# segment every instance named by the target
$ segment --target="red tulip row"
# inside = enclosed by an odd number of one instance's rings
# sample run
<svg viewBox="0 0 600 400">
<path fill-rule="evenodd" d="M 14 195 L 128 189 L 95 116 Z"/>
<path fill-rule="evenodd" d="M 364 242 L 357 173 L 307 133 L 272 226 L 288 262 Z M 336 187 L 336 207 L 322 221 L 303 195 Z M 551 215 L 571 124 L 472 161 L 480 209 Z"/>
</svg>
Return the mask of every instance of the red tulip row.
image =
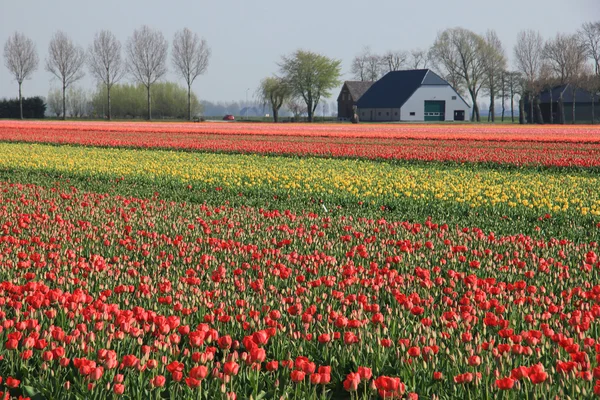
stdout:
<svg viewBox="0 0 600 400">
<path fill-rule="evenodd" d="M 400 139 L 474 140 L 508 142 L 520 141 L 538 142 L 600 143 L 600 127 L 596 125 L 524 125 L 504 124 L 492 125 L 470 124 L 361 124 L 357 125 L 347 124 L 266 124 L 219 123 L 209 122 L 200 124 L 180 123 L 107 122 L 13 121 L 1 121 L 0 126 L 4 129 L 31 130 L 40 130 L 53 134 L 67 129 L 76 132 L 130 133 L 163 134 L 166 139 L 173 134 L 204 135 L 281 136 L 308 137 Z"/>
<path fill-rule="evenodd" d="M 320 399 L 479 398 L 503 395 L 509 398 L 590 398 L 600 391 L 600 351 L 598 321 L 600 317 L 599 252 L 597 242 L 580 244 L 558 239 L 541 240 L 521 235 L 501 237 L 479 229 L 451 227 L 429 220 L 419 223 L 224 206 L 191 205 L 152 199 L 125 198 L 54 187 L 0 183 L 0 390 L 15 396 L 103 399 L 114 395 L 135 398 L 271 398 Z"/>
<path fill-rule="evenodd" d="M 144 124 L 136 125 L 125 124 L 25 123 L 8 121 L 0 123 L 0 140 L 120 147 L 166 148 L 247 153 L 309 155 L 380 159 L 465 162 L 486 162 L 503 164 L 561 166 L 596 167 L 600 165 L 600 131 L 593 128 L 562 128 L 562 136 L 541 131 L 533 135 L 528 129 L 513 127 L 512 135 L 507 128 L 485 127 L 497 133 L 470 134 L 473 126 L 444 126 L 445 132 L 440 131 L 439 127 L 429 128 L 433 133 L 420 134 L 419 127 L 402 125 L 392 131 L 382 125 L 380 131 L 372 131 L 371 127 L 365 128 L 366 136 L 361 136 L 363 131 L 341 131 L 334 124 L 330 131 L 322 132 L 311 126 L 299 131 L 292 124 L 288 131 L 284 125 L 261 125 L 263 130 L 256 130 L 254 125 L 243 126 L 236 131 L 220 127 L 227 124 L 214 124 L 198 131 L 188 128 L 195 125 Z M 519 139 L 509 144 L 504 141 L 513 139 L 522 134 Z M 357 137 L 352 137 L 348 132 L 357 133 Z M 570 142 L 580 137 L 581 142 Z"/>
</svg>

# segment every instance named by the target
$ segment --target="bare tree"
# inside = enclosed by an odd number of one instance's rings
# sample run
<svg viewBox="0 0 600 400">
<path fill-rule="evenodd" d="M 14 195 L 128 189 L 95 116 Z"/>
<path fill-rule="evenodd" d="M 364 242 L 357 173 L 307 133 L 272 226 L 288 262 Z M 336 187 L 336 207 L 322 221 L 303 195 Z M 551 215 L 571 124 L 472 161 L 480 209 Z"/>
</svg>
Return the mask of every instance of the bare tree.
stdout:
<svg viewBox="0 0 600 400">
<path fill-rule="evenodd" d="M 573 74 L 578 67 L 573 62 L 573 54 L 581 51 L 581 45 L 577 36 L 558 33 L 554 39 L 551 39 L 546 42 L 543 49 L 543 64 L 540 70 L 540 81 L 543 88 L 549 90 L 550 97 L 551 117 L 550 123 L 554 123 L 554 119 L 552 115 L 553 92 L 552 91 L 554 85 L 565 85 L 569 83 Z M 564 90 L 561 90 L 558 100 L 559 108 L 559 122 L 564 124 L 564 113 L 563 96 Z"/>
<path fill-rule="evenodd" d="M 498 93 L 502 90 L 503 84 L 501 77 L 504 70 L 506 69 L 507 61 L 504 49 L 500 40 L 495 31 L 489 30 L 485 36 L 486 45 L 484 61 L 485 73 L 485 87 L 490 97 L 490 109 L 489 118 L 493 122 L 495 122 L 495 99 Z"/>
<path fill-rule="evenodd" d="M 367 70 L 366 65 L 367 63 L 365 54 L 371 51 L 366 47 L 361 54 L 355 56 L 352 62 L 351 71 L 355 80 L 366 81 Z"/>
<path fill-rule="evenodd" d="M 576 35 L 570 35 L 558 33 L 555 38 L 546 42 L 543 49 L 543 55 L 544 61 L 551 70 L 554 75 L 558 78 L 559 84 L 566 84 L 577 67 L 573 62 L 573 57 L 581 58 L 577 55 L 583 51 L 581 44 Z"/>
<path fill-rule="evenodd" d="M 4 48 L 4 59 L 5 65 L 14 77 L 18 84 L 20 114 L 20 118 L 23 119 L 22 90 L 22 84 L 24 80 L 29 79 L 38 66 L 39 61 L 34 42 L 19 32 L 15 32 L 6 42 Z"/>
<path fill-rule="evenodd" d="M 176 33 L 173 42 L 172 60 L 175 67 L 180 76 L 185 80 L 188 88 L 188 120 L 192 120 L 191 103 L 191 87 L 195 79 L 206 72 L 209 62 L 211 51 L 205 39 L 201 39 L 197 34 L 193 33 L 190 29 L 186 28 Z"/>
<path fill-rule="evenodd" d="M 550 106 L 549 115 L 549 123 L 552 124 L 555 122 L 554 115 L 554 88 L 560 84 L 560 80 L 554 72 L 551 66 L 545 61 L 540 69 L 539 84 L 543 91 L 547 91 L 549 96 L 549 108 Z M 559 116 L 559 120 L 563 121 L 564 119 L 560 116 L 563 115 L 561 110 L 559 110 Z M 562 90 L 561 95 L 562 97 Z"/>
<path fill-rule="evenodd" d="M 123 76 L 125 71 L 121 56 L 121 44 L 115 36 L 109 31 L 103 30 L 95 34 L 94 43 L 88 48 L 88 63 L 90 71 L 97 81 L 105 86 L 107 90 L 107 118 L 111 121 L 111 89 Z"/>
<path fill-rule="evenodd" d="M 539 86 L 538 82 L 543 60 L 543 48 L 544 44 L 541 35 L 537 32 L 532 30 L 520 31 L 517 37 L 517 42 L 514 48 L 514 54 L 518 70 L 522 73 L 526 86 L 526 90 L 529 96 L 530 104 L 530 123 L 534 122 L 533 112 L 534 106 L 534 98 L 539 92 Z"/>
<path fill-rule="evenodd" d="M 84 116 L 88 114 L 90 101 L 89 96 L 86 90 L 80 87 L 75 86 L 71 86 L 68 91 L 67 96 L 67 101 L 69 113 L 71 117 L 79 118 Z"/>
<path fill-rule="evenodd" d="M 128 70 L 135 80 L 145 86 L 147 93 L 147 119 L 151 120 L 152 116 L 151 111 L 151 86 L 159 79 L 166 74 L 167 70 L 166 60 L 167 60 L 168 43 L 161 32 L 150 28 L 144 25 L 139 29 L 135 30 L 132 37 L 127 42 L 126 50 L 128 61 Z"/>
<path fill-rule="evenodd" d="M 381 72 L 381 58 L 377 55 L 372 53 L 369 47 L 365 46 L 359 55 L 355 56 L 352 63 L 351 71 L 354 75 L 354 79 L 362 81 L 375 81 L 379 79 Z"/>
<path fill-rule="evenodd" d="M 50 112 L 56 115 L 57 119 L 60 116 L 63 109 L 62 100 L 61 96 L 62 96 L 61 90 L 57 88 L 49 90 L 48 97 L 47 95 L 46 103 Z"/>
<path fill-rule="evenodd" d="M 484 39 L 480 36 L 468 30 L 461 28 L 452 28 L 439 33 L 435 42 L 431 50 L 431 55 L 434 59 L 437 65 L 442 67 L 446 72 L 445 76 L 459 76 L 470 94 L 473 105 L 473 111 L 471 120 L 475 120 L 480 121 L 480 116 L 477 98 L 485 79 L 486 70 L 485 65 L 485 59 L 488 47 Z"/>
<path fill-rule="evenodd" d="M 372 54 L 367 57 L 366 62 L 366 76 L 368 81 L 377 81 L 381 77 L 382 73 L 381 65 L 382 65 L 381 59 L 380 55 Z"/>
<path fill-rule="evenodd" d="M 504 68 L 500 73 L 500 88 L 501 92 L 500 94 L 502 111 L 501 114 L 501 122 L 504 122 L 506 110 L 506 102 L 509 96 L 508 77 L 509 72 Z"/>
<path fill-rule="evenodd" d="M 66 119 L 66 89 L 73 83 L 81 79 L 85 74 L 83 69 L 86 59 L 85 51 L 80 46 L 76 46 L 68 36 L 63 31 L 57 31 L 51 40 L 49 46 L 49 53 L 46 62 L 46 70 L 52 74 L 61 81 L 62 86 L 63 120 Z"/>
<path fill-rule="evenodd" d="M 407 65 L 409 69 L 424 69 L 428 68 L 431 60 L 431 55 L 429 51 L 417 48 L 410 51 L 410 56 L 408 62 L 407 60 Z"/>
<path fill-rule="evenodd" d="M 578 34 L 581 42 L 583 45 L 587 55 L 589 57 L 593 60 L 594 64 L 594 71 L 596 76 L 600 77 L 600 20 L 595 22 L 584 23 L 581 29 Z"/>
<path fill-rule="evenodd" d="M 384 54 L 380 59 L 381 65 L 381 69 L 382 73 L 386 73 L 394 71 L 398 71 L 404 68 L 408 59 L 408 54 L 406 51 L 399 50 L 395 51 L 389 51 Z"/>
<path fill-rule="evenodd" d="M 299 122 L 300 118 L 303 114 L 307 114 L 308 110 L 306 104 L 297 98 L 292 97 L 288 101 L 286 105 L 286 108 L 293 114 L 294 118 L 294 122 Z"/>
<path fill-rule="evenodd" d="M 586 91 L 589 95 L 591 99 L 591 123 L 595 125 L 595 118 L 596 120 L 595 111 L 595 105 L 598 98 L 598 94 L 600 90 L 600 83 L 598 77 L 595 73 L 586 73 L 582 78 L 580 84 L 581 88 Z"/>
<path fill-rule="evenodd" d="M 572 123 L 576 124 L 576 94 L 579 89 L 585 89 L 585 84 L 587 77 L 593 73 L 589 65 L 585 63 L 586 59 L 585 52 L 582 46 L 579 46 L 578 50 L 574 49 L 572 53 L 571 66 L 572 70 L 572 74 L 570 75 L 569 82 L 572 92 L 573 101 L 572 104 Z"/>
<path fill-rule="evenodd" d="M 507 87 L 508 95 L 510 99 L 511 115 L 511 120 L 514 124 L 514 99 L 516 95 L 520 93 L 520 86 L 522 79 L 520 73 L 515 71 L 509 71 L 506 75 L 506 83 Z"/>
</svg>

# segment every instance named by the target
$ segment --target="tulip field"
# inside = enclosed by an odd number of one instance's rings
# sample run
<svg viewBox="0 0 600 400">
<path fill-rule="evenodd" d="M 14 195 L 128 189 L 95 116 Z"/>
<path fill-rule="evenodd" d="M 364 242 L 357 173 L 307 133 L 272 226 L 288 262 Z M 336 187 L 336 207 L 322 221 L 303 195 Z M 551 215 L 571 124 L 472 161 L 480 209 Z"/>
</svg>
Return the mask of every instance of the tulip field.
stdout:
<svg viewBox="0 0 600 400">
<path fill-rule="evenodd" d="M 77 123 L 0 121 L 0 399 L 319 399 L 343 400 L 408 399 L 590 399 L 600 397 L 600 127 L 591 126 L 533 127 L 473 125 L 376 125 Z"/>
</svg>

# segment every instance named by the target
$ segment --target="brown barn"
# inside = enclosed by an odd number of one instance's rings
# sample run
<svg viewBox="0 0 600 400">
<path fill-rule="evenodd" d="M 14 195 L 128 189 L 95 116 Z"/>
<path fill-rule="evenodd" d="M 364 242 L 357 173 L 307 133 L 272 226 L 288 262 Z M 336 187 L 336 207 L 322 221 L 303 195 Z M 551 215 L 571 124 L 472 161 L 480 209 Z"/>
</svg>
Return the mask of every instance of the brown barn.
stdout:
<svg viewBox="0 0 600 400">
<path fill-rule="evenodd" d="M 346 81 L 343 86 L 339 96 L 337 100 L 338 104 L 338 119 L 348 120 L 352 118 L 353 114 L 353 109 L 362 95 L 372 86 L 374 82 L 368 81 Z"/>
</svg>

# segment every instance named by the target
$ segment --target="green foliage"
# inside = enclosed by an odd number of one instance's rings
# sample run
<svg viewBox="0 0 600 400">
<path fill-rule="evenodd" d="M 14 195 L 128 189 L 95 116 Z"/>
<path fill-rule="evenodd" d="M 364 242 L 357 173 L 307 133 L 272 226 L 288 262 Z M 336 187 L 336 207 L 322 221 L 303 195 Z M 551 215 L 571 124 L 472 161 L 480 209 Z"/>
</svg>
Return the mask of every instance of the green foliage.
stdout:
<svg viewBox="0 0 600 400">
<path fill-rule="evenodd" d="M 294 95 L 303 99 L 307 106 L 308 117 L 311 122 L 313 121 L 314 112 L 321 98 L 326 98 L 331 96 L 331 90 L 340 85 L 341 67 L 341 61 L 329 58 L 320 54 L 308 51 L 299 50 L 291 55 L 282 57 L 282 61 L 280 64 L 281 71 L 284 75 L 284 79 L 288 82 Z"/>
<path fill-rule="evenodd" d="M 272 109 L 274 122 L 278 122 L 278 113 L 285 101 L 291 97 L 292 93 L 290 85 L 283 79 L 278 77 L 267 77 L 261 81 L 258 95 L 263 104 L 269 104 L 270 108 Z"/>
<path fill-rule="evenodd" d="M 153 84 L 151 89 L 152 101 L 152 112 L 155 117 L 159 118 L 176 118 L 180 119 L 187 118 L 187 89 L 173 82 L 158 82 Z M 115 84 L 111 90 L 111 100 L 112 116 L 116 118 L 129 118 L 146 117 L 147 111 L 147 92 L 145 87 L 140 84 L 125 84 Z M 103 84 L 98 89 L 92 100 L 94 111 L 97 116 L 101 116 L 106 113 L 107 105 L 107 93 L 106 88 Z M 191 97 L 192 105 L 192 115 L 195 116 L 201 114 L 202 108 L 196 95 L 193 92 Z"/>
<path fill-rule="evenodd" d="M 37 119 L 44 118 L 46 107 L 46 105 L 41 97 L 33 97 L 29 98 L 23 98 L 23 118 L 33 118 Z M 0 118 L 20 118 L 19 103 L 19 99 L 5 99 L 0 101 Z"/>
</svg>

